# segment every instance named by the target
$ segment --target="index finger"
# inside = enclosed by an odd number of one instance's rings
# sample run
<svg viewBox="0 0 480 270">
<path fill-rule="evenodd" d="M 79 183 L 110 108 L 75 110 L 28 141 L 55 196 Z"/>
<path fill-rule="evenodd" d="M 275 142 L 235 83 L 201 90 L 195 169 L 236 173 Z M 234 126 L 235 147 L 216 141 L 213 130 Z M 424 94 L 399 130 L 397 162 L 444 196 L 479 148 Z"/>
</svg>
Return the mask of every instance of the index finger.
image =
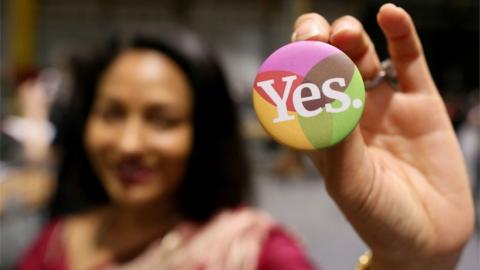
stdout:
<svg viewBox="0 0 480 270">
<path fill-rule="evenodd" d="M 319 41 L 328 42 L 329 38 L 330 30 L 330 25 L 324 17 L 318 14 L 314 13 L 308 13 L 302 15 L 298 17 L 294 25 L 294 31 L 292 35 L 292 41 L 309 40 L 315 40 Z"/>
</svg>

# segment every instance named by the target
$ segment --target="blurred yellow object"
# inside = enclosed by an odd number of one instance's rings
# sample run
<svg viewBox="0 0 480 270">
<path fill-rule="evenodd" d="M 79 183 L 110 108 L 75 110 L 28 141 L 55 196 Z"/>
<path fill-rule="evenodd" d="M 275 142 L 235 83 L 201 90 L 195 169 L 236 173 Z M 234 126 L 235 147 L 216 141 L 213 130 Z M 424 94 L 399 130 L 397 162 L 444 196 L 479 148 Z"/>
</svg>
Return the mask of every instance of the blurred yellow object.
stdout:
<svg viewBox="0 0 480 270">
<path fill-rule="evenodd" d="M 358 262 L 358 263 L 355 269 L 358 270 L 368 270 L 371 263 L 372 255 L 371 251 L 368 251 L 359 257 Z"/>
<path fill-rule="evenodd" d="M 35 58 L 35 48 L 36 42 L 35 38 L 36 34 L 36 17 L 37 12 L 35 0 L 16 0 L 11 2 L 9 15 L 10 13 L 10 42 L 9 47 L 12 57 L 11 61 L 14 67 L 20 69 L 27 69 L 33 66 Z"/>
</svg>

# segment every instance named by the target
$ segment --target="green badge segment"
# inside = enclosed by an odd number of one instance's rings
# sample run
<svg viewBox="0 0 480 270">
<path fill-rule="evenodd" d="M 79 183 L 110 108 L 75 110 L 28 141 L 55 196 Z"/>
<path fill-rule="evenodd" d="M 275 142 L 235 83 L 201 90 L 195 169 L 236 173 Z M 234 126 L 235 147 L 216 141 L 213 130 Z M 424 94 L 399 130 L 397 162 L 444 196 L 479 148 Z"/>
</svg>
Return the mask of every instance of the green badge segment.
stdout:
<svg viewBox="0 0 480 270">
<path fill-rule="evenodd" d="M 314 147 L 318 149 L 327 147 L 331 145 L 332 137 L 332 115 L 327 113 L 321 113 L 314 117 L 299 117 L 299 121 L 302 128 L 307 139 L 311 142 Z"/>
<path fill-rule="evenodd" d="M 363 113 L 365 100 L 364 84 L 361 76 L 359 71 L 356 67 L 350 84 L 345 92 L 351 99 L 351 104 L 349 109 L 343 112 L 335 114 L 332 114 L 333 121 L 332 122 L 332 130 L 333 132 L 330 145 L 334 145 L 338 143 L 351 133 L 351 132 L 359 121 Z M 339 106 L 338 101 L 334 101 L 332 104 L 333 107 Z"/>
<path fill-rule="evenodd" d="M 344 88 L 344 93 L 350 97 L 350 105 L 348 109 L 342 112 L 334 113 L 329 113 L 325 111 L 325 104 L 322 104 L 323 111 L 315 117 L 299 117 L 299 121 L 305 135 L 308 139 L 317 149 L 335 145 L 351 133 L 351 132 L 358 122 L 363 112 L 365 98 L 363 81 L 357 68 L 355 67 L 348 87 Z M 340 108 L 342 105 L 340 101 L 336 100 L 330 103 L 333 108 Z"/>
</svg>

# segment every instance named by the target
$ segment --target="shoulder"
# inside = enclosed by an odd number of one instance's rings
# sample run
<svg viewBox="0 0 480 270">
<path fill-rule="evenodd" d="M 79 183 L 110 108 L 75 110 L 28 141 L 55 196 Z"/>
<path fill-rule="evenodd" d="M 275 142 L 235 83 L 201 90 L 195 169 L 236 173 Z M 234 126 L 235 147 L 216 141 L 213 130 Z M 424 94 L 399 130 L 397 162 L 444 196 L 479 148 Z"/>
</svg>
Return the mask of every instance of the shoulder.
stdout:
<svg viewBox="0 0 480 270">
<path fill-rule="evenodd" d="M 268 228 L 272 226 L 276 223 L 274 219 L 267 213 L 261 210 L 251 207 L 243 206 L 235 209 L 231 209 L 225 210 L 216 215 L 209 223 L 209 225 L 228 223 L 230 227 L 232 223 L 237 223 L 237 224 L 249 227 L 250 226 L 260 226 L 264 228 Z"/>
<path fill-rule="evenodd" d="M 291 233 L 279 226 L 275 226 L 270 231 L 264 242 L 262 249 L 259 256 L 257 270 L 285 270 L 289 269 L 306 270 L 311 270 L 316 269 L 311 262 L 306 253 L 300 241 Z"/>
<path fill-rule="evenodd" d="M 295 235 L 286 229 L 267 213 L 261 210 L 249 207 L 241 207 L 233 210 L 227 210 L 220 213 L 207 224 L 207 231 L 212 231 L 211 235 L 216 238 L 212 242 L 217 243 L 226 241 L 236 248 L 227 249 L 221 248 L 224 250 L 234 250 L 235 254 L 223 255 L 227 257 L 230 255 L 237 258 L 242 258 L 246 261 L 256 261 L 257 270 L 289 270 L 293 269 L 300 270 L 311 270 L 315 269 L 308 258 L 301 243 Z"/>
<path fill-rule="evenodd" d="M 17 268 L 21 270 L 47 269 L 58 270 L 63 270 L 68 268 L 67 258 L 69 253 L 68 250 L 70 248 L 72 241 L 78 241 L 78 239 L 72 239 L 82 237 L 85 235 L 82 231 L 87 231 L 85 224 L 89 224 L 94 217 L 98 214 L 94 212 L 78 214 L 65 217 L 54 219 L 45 226 L 20 261 Z"/>
<path fill-rule="evenodd" d="M 28 269 L 63 269 L 55 266 L 61 263 L 58 259 L 60 254 L 63 252 L 63 245 L 61 239 L 61 229 L 63 221 L 61 218 L 53 220 L 45 226 L 37 237 L 33 244 L 27 251 L 23 257 L 19 262 L 18 267 L 19 270 Z"/>
<path fill-rule="evenodd" d="M 216 214 L 211 220 L 206 223 L 200 224 L 185 224 L 177 229 L 182 238 L 181 252 L 177 252 L 174 259 L 178 269 L 195 269 L 192 265 L 200 266 L 210 269 L 255 269 L 260 252 L 264 241 L 272 227 L 276 226 L 274 220 L 265 213 L 255 209 L 247 207 L 242 207 L 234 209 L 226 209 Z"/>
<path fill-rule="evenodd" d="M 202 226 L 198 232 L 201 234 L 207 234 L 215 238 L 219 238 L 223 241 L 227 240 L 232 243 L 245 242 L 254 242 L 261 243 L 269 233 L 270 229 L 276 226 L 275 220 L 266 213 L 257 209 L 249 207 L 241 207 L 234 209 L 227 209 L 222 211 L 216 215 L 206 224 Z"/>
</svg>

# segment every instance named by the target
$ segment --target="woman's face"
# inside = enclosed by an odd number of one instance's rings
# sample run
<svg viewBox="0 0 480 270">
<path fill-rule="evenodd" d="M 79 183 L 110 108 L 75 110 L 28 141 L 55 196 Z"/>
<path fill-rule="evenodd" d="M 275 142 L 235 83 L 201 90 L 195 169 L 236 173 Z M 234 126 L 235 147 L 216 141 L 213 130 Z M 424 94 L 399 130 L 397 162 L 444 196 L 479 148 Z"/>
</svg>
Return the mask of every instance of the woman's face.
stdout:
<svg viewBox="0 0 480 270">
<path fill-rule="evenodd" d="M 154 51 L 146 50 L 130 50 L 120 55 L 107 69 L 100 81 L 92 110 L 87 121 L 85 143 L 90 159 L 106 190 L 114 202 L 128 206 L 159 202 L 168 198 L 179 184 L 185 172 L 188 158 L 191 152 L 193 136 L 192 117 L 192 93 L 186 76 L 176 63 L 166 56 Z"/>
</svg>

